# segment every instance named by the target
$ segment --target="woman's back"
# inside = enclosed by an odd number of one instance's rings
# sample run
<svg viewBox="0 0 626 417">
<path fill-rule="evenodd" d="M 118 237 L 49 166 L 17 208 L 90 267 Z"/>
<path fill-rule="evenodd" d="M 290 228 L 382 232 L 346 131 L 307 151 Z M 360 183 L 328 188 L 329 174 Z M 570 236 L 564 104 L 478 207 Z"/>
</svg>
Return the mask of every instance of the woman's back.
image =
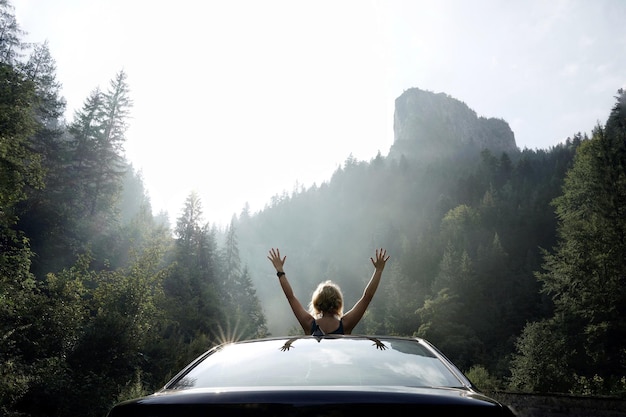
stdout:
<svg viewBox="0 0 626 417">
<path fill-rule="evenodd" d="M 321 330 L 321 334 L 344 334 L 343 323 L 335 316 L 329 315 L 327 316 L 323 316 L 317 319 L 314 319 L 312 325 L 311 334 L 316 334 L 316 331 Z"/>
</svg>

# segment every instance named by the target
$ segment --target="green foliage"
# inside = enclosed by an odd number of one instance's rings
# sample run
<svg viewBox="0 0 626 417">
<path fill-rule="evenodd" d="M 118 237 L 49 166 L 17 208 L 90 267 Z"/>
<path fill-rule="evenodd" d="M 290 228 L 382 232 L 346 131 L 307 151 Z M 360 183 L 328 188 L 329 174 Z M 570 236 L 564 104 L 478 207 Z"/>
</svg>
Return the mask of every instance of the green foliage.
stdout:
<svg viewBox="0 0 626 417">
<path fill-rule="evenodd" d="M 62 414 L 103 415 L 118 394 L 118 387 L 126 386 L 142 368 L 146 367 L 146 347 L 155 341 L 154 329 L 161 320 L 157 305 L 162 296 L 161 287 L 165 272 L 159 268 L 161 253 L 156 249 L 137 255 L 132 265 L 125 270 L 93 273 L 88 258 L 80 259 L 75 268 L 60 275 L 66 284 L 66 288 L 75 288 L 71 305 L 61 297 L 53 298 L 67 309 L 72 308 L 75 319 L 68 323 L 64 332 L 50 328 L 50 338 L 65 335 L 67 349 L 61 352 L 50 349 L 46 351 L 57 358 L 67 358 L 60 366 L 65 375 L 59 378 L 60 371 L 40 383 L 42 393 L 37 391 L 35 386 L 31 391 L 31 396 L 41 397 L 50 392 L 47 404 L 56 404 L 57 412 Z M 59 396 L 62 386 L 54 382 L 58 379 L 75 388 L 72 392 Z M 59 279 L 51 275 L 47 286 L 52 287 L 58 286 Z M 69 321 L 70 314 L 64 314 L 64 320 Z"/>
<path fill-rule="evenodd" d="M 115 243 L 113 235 L 118 224 L 121 193 L 128 167 L 122 152 L 130 102 L 124 73 L 120 72 L 112 83 L 109 91 L 102 93 L 96 89 L 77 113 L 74 121 L 66 130 L 59 118 L 62 114 L 66 103 L 59 96 L 59 85 L 54 78 L 54 63 L 45 45 L 36 47 L 29 61 L 24 67 L 25 74 L 35 87 L 32 101 L 36 118 L 39 122 L 38 129 L 28 137 L 29 149 L 35 150 L 37 157 L 43 161 L 44 175 L 41 180 L 45 188 L 28 185 L 28 199 L 20 207 L 20 222 L 18 227 L 30 237 L 33 250 L 38 254 L 32 270 L 40 280 L 49 272 L 57 272 L 70 266 L 75 258 L 81 254 L 87 246 L 93 251 L 97 262 L 104 262 L 103 257 Z"/>
<path fill-rule="evenodd" d="M 626 353 L 621 342 L 626 331 L 626 298 L 624 291 L 626 271 L 626 239 L 626 215 L 626 113 L 624 109 L 624 94 L 622 90 L 605 128 L 597 126 L 591 139 L 582 143 L 577 152 L 574 165 L 567 175 L 562 195 L 553 200 L 559 220 L 558 231 L 559 241 L 552 253 L 545 252 L 543 270 L 538 276 L 543 284 L 543 292 L 552 297 L 556 313 L 551 321 L 552 334 L 562 334 L 562 343 L 549 345 L 554 351 L 542 357 L 537 357 L 523 349 L 515 362 L 518 380 L 532 389 L 553 389 L 553 373 L 535 374 L 528 369 L 532 366 L 552 367 L 556 364 L 569 374 L 563 381 L 574 387 L 574 373 L 583 392 L 610 392 L 615 381 L 623 377 L 625 371 Z M 568 346 L 569 353 L 560 351 L 559 346 Z M 603 388 L 597 388 L 600 380 L 603 384 Z"/>
<path fill-rule="evenodd" d="M 595 373 L 593 376 L 589 377 L 575 375 L 575 382 L 571 390 L 571 392 L 581 395 L 588 396 L 612 396 L 622 398 L 626 398 L 626 376 L 618 377 L 608 382 Z"/>
<path fill-rule="evenodd" d="M 229 323 L 234 320 L 237 324 L 238 338 L 250 338 L 267 336 L 268 332 L 263 312 L 258 300 L 256 293 L 248 268 L 242 266 L 239 253 L 235 222 L 231 222 L 230 226 L 226 231 L 226 238 L 221 257 L 224 269 L 221 273 L 222 279 L 222 288 L 225 304 L 230 311 Z"/>
<path fill-rule="evenodd" d="M 568 345 L 566 336 L 562 328 L 553 320 L 544 320 L 544 321 L 529 323 L 525 328 L 517 343 L 517 354 L 512 362 L 510 385 L 512 389 L 528 392 L 567 392 L 573 383 L 573 372 L 571 372 L 569 363 L 576 354 L 574 348 Z"/>
<path fill-rule="evenodd" d="M 24 364 L 18 361 L 8 360 L 4 359 L 0 366 L 0 379 L 2 382 L 0 385 L 0 412 L 5 416 L 17 416 L 21 414 L 14 411 L 13 406 L 27 391 L 32 378 L 28 369 L 24 369 Z M 2 339 L 2 343 L 7 343 L 6 337 Z"/>
<path fill-rule="evenodd" d="M 148 395 L 152 393 L 152 391 L 148 389 L 142 380 L 141 371 L 137 370 L 135 374 L 135 380 L 130 381 L 121 388 L 115 403 L 124 401 L 142 397 Z"/>
<path fill-rule="evenodd" d="M 61 83 L 56 80 L 56 64 L 50 53 L 47 42 L 33 45 L 32 50 L 27 62 L 23 66 L 22 70 L 28 80 L 34 83 L 36 100 L 34 101 L 35 113 L 35 117 L 42 128 L 35 134 L 43 136 L 52 131 L 60 132 L 59 123 L 59 119 L 62 118 L 65 110 L 65 101 L 61 96 Z M 45 141 L 45 137 L 39 137 L 38 139 Z"/>
<path fill-rule="evenodd" d="M 471 382 L 480 390 L 485 392 L 494 391 L 500 389 L 502 384 L 500 380 L 490 374 L 488 370 L 484 366 L 480 365 L 473 365 L 469 370 L 464 373 Z"/>
<path fill-rule="evenodd" d="M 69 380 L 62 358 L 67 356 L 75 346 L 85 313 L 82 303 L 83 288 L 80 281 L 74 277 L 74 271 L 66 275 L 56 277 L 50 274 L 47 283 L 37 286 L 33 279 L 19 282 L 19 295 L 15 292 L 9 294 L 12 310 L 2 312 L 3 330 L 8 329 L 4 336 L 4 341 L 8 350 L 1 355 L 5 361 L 2 365 L 9 365 L 3 371 L 8 369 L 14 376 L 2 380 L 7 384 L 6 388 L 13 392 L 10 398 L 3 396 L 0 406 L 9 407 L 14 411 L 34 408 L 48 403 L 48 392 L 62 389 Z M 19 396 L 15 393 L 17 383 Z"/>
<path fill-rule="evenodd" d="M 126 82 L 127 75 L 121 70 L 111 82 L 109 90 L 100 93 L 99 89 L 94 90 L 81 111 L 77 113 L 77 117 L 70 130 L 74 137 L 71 151 L 75 155 L 72 162 L 73 174 L 78 176 L 80 180 L 78 189 L 79 193 L 76 202 L 81 204 L 84 211 L 84 215 L 105 217 L 101 221 L 112 221 L 109 217 L 113 215 L 110 211 L 114 208 L 121 191 L 121 181 L 125 173 L 126 168 L 122 154 L 130 108 L 133 102 L 129 99 L 129 88 Z"/>
<path fill-rule="evenodd" d="M 13 207 L 26 197 L 26 187 L 42 187 L 41 177 L 40 156 L 29 149 L 27 138 L 34 132 L 35 122 L 31 113 L 35 90 L 34 84 L 26 79 L 18 72 L 10 66 L 0 63 L 0 177 L 2 181 L 0 185 L 0 221 L 6 224 L 13 220 L 11 216 Z"/>
<path fill-rule="evenodd" d="M 404 336 L 412 336 L 417 330 L 420 324 L 419 319 L 415 312 L 424 302 L 423 297 L 424 292 L 419 284 L 403 273 L 402 269 L 394 265 L 385 269 L 385 277 L 386 283 L 376 296 L 376 302 L 372 303 L 362 320 L 365 328 L 361 333 L 370 334 L 390 334 Z"/>
<path fill-rule="evenodd" d="M 462 302 L 458 295 L 451 294 L 448 288 L 443 288 L 433 299 L 427 298 L 423 306 L 416 311 L 422 323 L 415 335 L 426 339 L 432 342 L 453 359 L 456 365 L 462 368 L 469 368 L 476 361 L 481 359 L 484 348 L 482 343 L 472 328 L 464 323 L 463 316 L 464 312 Z"/>
<path fill-rule="evenodd" d="M 14 14 L 14 8 L 9 2 L 9 0 L 0 0 L 0 32 L 2 35 L 0 38 L 0 64 L 14 65 L 18 63 L 21 56 L 21 52 L 26 48 L 21 38 L 26 34 L 19 26 Z"/>
<path fill-rule="evenodd" d="M 24 356 L 20 349 L 21 333 L 31 326 L 27 319 L 31 308 L 36 305 L 34 301 L 37 295 L 34 277 L 30 271 L 33 254 L 27 237 L 14 227 L 18 219 L 17 204 L 27 198 L 26 187 L 41 187 L 41 178 L 40 157 L 29 148 L 27 139 L 34 131 L 36 124 L 31 114 L 33 99 L 35 95 L 35 85 L 27 80 L 17 69 L 7 64 L 14 59 L 19 40 L 16 36 L 20 33 L 7 3 L 3 1 L 0 5 L 0 21 L 8 26 L 2 27 L 3 35 L 0 41 L 0 220 L 0 412 L 7 415 L 13 412 L 13 407 L 25 393 L 34 377 L 30 364 L 24 360 Z"/>
</svg>

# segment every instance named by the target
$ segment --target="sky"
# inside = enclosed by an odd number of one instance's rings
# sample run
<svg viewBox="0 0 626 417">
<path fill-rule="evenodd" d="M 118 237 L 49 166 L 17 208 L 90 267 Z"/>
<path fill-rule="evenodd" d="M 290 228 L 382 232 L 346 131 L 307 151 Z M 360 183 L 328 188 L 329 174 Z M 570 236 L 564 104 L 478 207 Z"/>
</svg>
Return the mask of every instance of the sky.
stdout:
<svg viewBox="0 0 626 417">
<path fill-rule="evenodd" d="M 155 213 L 166 211 L 174 225 L 191 191 L 199 194 L 207 223 L 223 227 L 248 204 L 252 215 L 265 207 L 274 196 L 328 181 L 349 156 L 369 162 L 379 152 L 385 157 L 393 143 L 394 100 L 410 87 L 442 93 L 463 101 L 480 116 L 502 118 L 510 124 L 519 148 L 548 149 L 576 133 L 590 133 L 596 124 L 605 122 L 619 88 L 626 88 L 626 1 L 620 0 L 405 0 L 348 0 L 344 1 L 250 0 L 11 0 L 20 27 L 27 32 L 26 41 L 48 44 L 67 105 L 66 119 L 70 121 L 94 88 L 106 89 L 119 71 L 126 71 L 133 106 L 125 148 L 126 156 L 141 173 Z"/>
</svg>

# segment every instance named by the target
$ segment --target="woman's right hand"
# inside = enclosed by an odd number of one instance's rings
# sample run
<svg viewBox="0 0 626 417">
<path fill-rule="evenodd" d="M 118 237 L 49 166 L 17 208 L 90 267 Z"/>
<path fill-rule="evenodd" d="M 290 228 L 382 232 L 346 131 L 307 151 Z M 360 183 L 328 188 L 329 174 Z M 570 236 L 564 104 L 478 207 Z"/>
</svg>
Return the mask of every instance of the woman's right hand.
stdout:
<svg viewBox="0 0 626 417">
<path fill-rule="evenodd" d="M 382 248 L 378 249 L 376 249 L 376 259 L 372 258 L 370 258 L 373 265 L 377 271 L 382 271 L 384 268 L 386 263 L 390 256 L 388 255 L 386 250 Z"/>
<path fill-rule="evenodd" d="M 269 252 L 269 254 L 268 259 L 271 261 L 277 272 L 284 272 L 284 264 L 286 259 L 285 255 L 281 260 L 280 251 L 277 249 L 272 248 Z"/>
</svg>

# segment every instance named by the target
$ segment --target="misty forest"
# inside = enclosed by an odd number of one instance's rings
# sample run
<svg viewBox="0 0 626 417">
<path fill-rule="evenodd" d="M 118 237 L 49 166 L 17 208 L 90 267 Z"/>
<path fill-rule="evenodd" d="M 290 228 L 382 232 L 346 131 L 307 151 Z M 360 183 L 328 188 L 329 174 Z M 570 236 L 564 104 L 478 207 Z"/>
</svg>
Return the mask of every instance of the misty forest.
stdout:
<svg viewBox="0 0 626 417">
<path fill-rule="evenodd" d="M 550 149 L 519 149 L 506 120 L 480 117 L 467 105 L 445 94 L 410 87 L 395 101 L 394 142 L 386 156 L 380 153 L 367 162 L 349 156 L 324 183 L 277 193 L 258 213 L 244 206 L 227 227 L 217 227 L 204 212 L 198 194 L 189 194 L 176 219 L 154 214 L 140 173 L 123 155 L 127 128 L 132 118 L 132 90 L 123 71 L 112 75 L 110 85 L 86 93 L 84 103 L 68 122 L 54 61 L 46 43 L 27 44 L 8 0 L 0 0 L 0 414 L 7 416 L 102 416 L 118 401 L 154 392 L 193 358 L 219 342 L 300 333 L 266 254 L 276 246 L 288 257 L 285 267 L 303 305 L 318 282 L 329 278 L 341 285 L 348 307 L 357 300 L 373 271 L 369 257 L 381 246 L 392 255 L 375 298 L 354 333 L 424 337 L 435 344 L 482 389 L 518 392 L 626 396 L 626 94 L 619 90 L 605 120 L 589 127 L 590 134 L 576 132 Z"/>
</svg>

